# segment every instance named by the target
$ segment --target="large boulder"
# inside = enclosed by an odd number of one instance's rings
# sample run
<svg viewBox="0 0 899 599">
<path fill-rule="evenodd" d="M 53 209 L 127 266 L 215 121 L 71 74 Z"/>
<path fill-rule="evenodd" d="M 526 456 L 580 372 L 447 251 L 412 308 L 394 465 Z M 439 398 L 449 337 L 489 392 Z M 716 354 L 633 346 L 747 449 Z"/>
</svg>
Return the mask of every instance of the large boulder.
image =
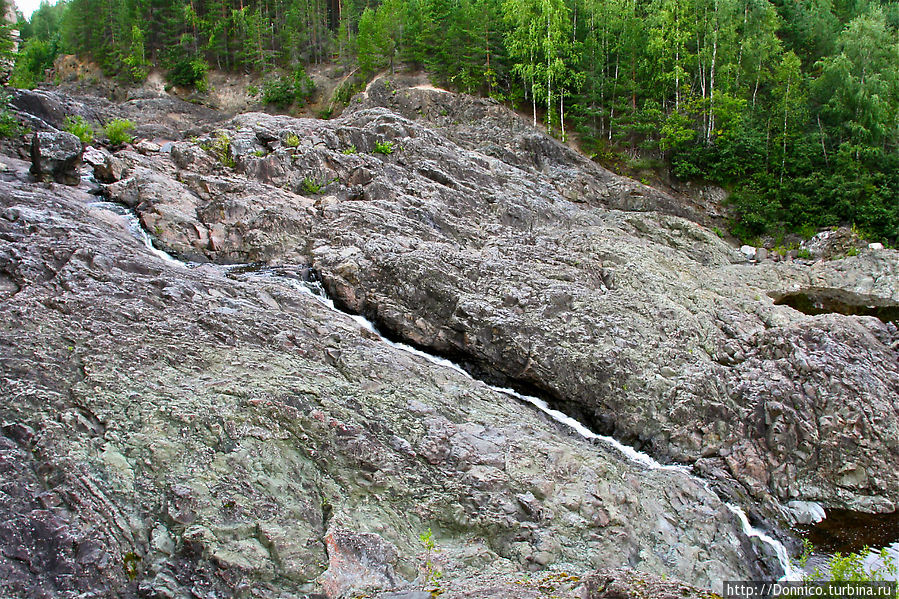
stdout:
<svg viewBox="0 0 899 599">
<path fill-rule="evenodd" d="M 102 183 L 113 183 L 119 181 L 124 175 L 128 167 L 125 161 L 121 158 L 114 155 L 104 148 L 100 148 L 88 147 L 83 154 L 83 161 L 92 167 L 95 178 Z"/>
<path fill-rule="evenodd" d="M 57 131 L 55 132 L 39 132 L 34 134 L 31 149 L 31 172 L 37 179 L 50 179 L 69 185 L 79 185 L 80 177 L 78 170 L 82 160 L 82 143 L 76 136 L 67 132 Z"/>
</svg>

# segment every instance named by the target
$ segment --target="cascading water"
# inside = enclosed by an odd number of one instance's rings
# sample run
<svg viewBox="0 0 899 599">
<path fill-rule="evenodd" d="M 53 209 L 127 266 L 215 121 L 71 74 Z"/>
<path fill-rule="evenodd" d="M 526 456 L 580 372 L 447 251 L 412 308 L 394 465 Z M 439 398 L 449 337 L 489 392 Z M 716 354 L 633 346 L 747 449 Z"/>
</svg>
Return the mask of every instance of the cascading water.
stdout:
<svg viewBox="0 0 899 599">
<path fill-rule="evenodd" d="M 282 274 L 271 268 L 254 268 L 250 265 L 231 265 L 223 268 L 233 275 L 241 266 L 251 268 L 248 274 L 274 279 L 286 284 L 299 292 L 310 296 L 331 310 L 351 319 L 392 347 L 424 359 L 437 366 L 451 369 L 473 380 L 477 380 L 461 366 L 445 358 L 433 355 L 412 346 L 391 340 L 382 335 L 374 324 L 363 316 L 349 313 L 339 309 L 320 283 Z M 651 470 L 663 470 L 690 477 L 701 484 L 714 495 L 707 481 L 691 474 L 687 466 L 662 464 L 647 454 L 625 445 L 611 437 L 597 434 L 572 417 L 550 407 L 545 400 L 520 393 L 512 389 L 495 386 L 482 382 L 488 388 L 534 406 L 553 420 L 571 429 L 585 439 L 602 443 L 618 452 L 633 463 Z M 737 518 L 745 535 L 750 538 L 755 538 L 772 548 L 784 573 L 783 579 L 794 579 L 802 574 L 792 564 L 786 548 L 781 542 L 764 532 L 752 526 L 745 512 L 736 505 L 724 504 Z M 184 267 L 189 265 L 156 248 L 150 236 L 141 226 L 139 220 L 134 213 L 117 204 L 106 202 L 94 202 L 91 206 L 112 211 L 125 219 L 130 230 L 155 255 L 164 261 Z"/>
<path fill-rule="evenodd" d="M 105 201 L 97 201 L 89 204 L 88 207 L 110 211 L 120 216 L 124 219 L 129 231 L 143 243 L 151 253 L 162 260 L 171 264 L 176 264 L 180 266 L 185 266 L 185 263 L 175 258 L 169 254 L 155 247 L 151 237 L 142 226 L 138 218 L 134 212 L 119 204 Z"/>
</svg>

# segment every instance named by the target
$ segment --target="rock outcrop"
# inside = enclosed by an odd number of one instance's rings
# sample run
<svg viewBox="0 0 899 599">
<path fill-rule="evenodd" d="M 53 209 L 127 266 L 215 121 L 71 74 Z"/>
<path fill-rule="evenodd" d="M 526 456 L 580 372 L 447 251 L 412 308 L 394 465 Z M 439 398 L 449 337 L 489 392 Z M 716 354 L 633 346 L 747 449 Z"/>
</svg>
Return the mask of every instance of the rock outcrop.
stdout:
<svg viewBox="0 0 899 599">
<path fill-rule="evenodd" d="M 855 258 L 802 265 L 783 262 L 753 264 L 706 228 L 684 217 L 702 218 L 666 194 L 616 176 L 532 129 L 495 103 L 428 89 L 399 89 L 381 79 L 333 122 L 259 114 L 209 118 L 183 136 L 174 131 L 197 112 L 168 106 L 169 120 L 148 124 L 135 107 L 82 99 L 80 105 L 97 115 L 133 117 L 144 137 L 180 141 L 90 157 L 108 198 L 134 210 L 156 244 L 192 265 L 164 261 L 134 238 L 123 221 L 80 188 L 33 184 L 15 159 L 0 177 L 0 357 L 3 491 L 0 514 L 0 573 L 14 596 L 321 596 L 385 593 L 413 598 L 430 584 L 429 568 L 443 572 L 444 597 L 534 597 L 544 577 L 564 596 L 629 596 L 634 582 L 606 570 L 625 566 L 709 588 L 722 580 L 773 576 L 777 564 L 705 483 L 677 469 L 647 470 L 604 444 L 588 442 L 508 395 L 393 346 L 303 292 L 302 277 L 315 275 L 339 305 L 371 318 L 389 335 L 455 359 L 488 380 L 538 392 L 594 428 L 664 459 L 687 463 L 730 498 L 771 515 L 783 501 L 801 500 L 874 511 L 895 510 L 899 492 L 899 333 L 894 322 L 836 314 L 809 316 L 773 301 L 798 290 L 821 289 L 885 306 L 899 305 L 895 250 L 862 250 Z M 429 554 L 418 536 L 430 527 L 438 548 Z M 143 98 L 141 106 L 163 110 L 173 99 Z"/>
<path fill-rule="evenodd" d="M 32 161 L 31 172 L 34 176 L 40 179 L 50 179 L 69 185 L 78 185 L 80 178 L 79 168 L 82 160 L 82 144 L 76 136 L 70 133 L 57 131 L 58 132 L 38 132 L 33 135 L 31 149 L 31 157 Z"/>
<path fill-rule="evenodd" d="M 145 226 L 168 248 L 187 259 L 221 262 L 298 262 L 312 265 L 336 299 L 349 309 L 367 315 L 392 335 L 457 359 L 495 380 L 537 390 L 599 430 L 668 460 L 699 464 L 704 472 L 735 479 L 757 500 L 809 500 L 869 511 L 891 511 L 899 500 L 899 445 L 897 334 L 895 324 L 831 314 L 813 318 L 772 302 L 791 289 L 826 289 L 878 305 L 899 305 L 895 250 L 863 250 L 857 258 L 804 265 L 785 263 L 754 264 L 702 226 L 671 214 L 673 198 L 613 175 L 531 129 L 500 105 L 433 90 L 396 90 L 381 79 L 337 121 L 302 120 L 259 114 L 240 115 L 205 140 L 175 144 L 169 161 L 135 161 L 135 175 L 109 188 L 110 197 L 136 207 Z M 373 104 L 401 105 L 414 121 Z M 226 157 L 209 150 L 217 143 L 228 145 Z"/>
<path fill-rule="evenodd" d="M 122 218 L 79 189 L 30 183 L 23 164 L 11 160 L 14 169 L 0 176 L 0 293 L 0 370 L 2 374 L 0 532 L 0 570 L 8 596 L 215 597 L 351 596 L 364 590 L 415 594 L 422 586 L 427 553 L 418 536 L 430 527 L 437 546 L 430 556 L 449 598 L 468 586 L 503 579 L 508 598 L 526 573 L 550 567 L 578 572 L 624 564 L 709 586 L 721 578 L 763 576 L 765 549 L 748 539 L 727 507 L 701 483 L 683 473 L 645 470 L 606 446 L 590 444 L 512 398 L 456 372 L 394 348 L 296 288 L 303 269 L 283 266 L 281 275 L 209 266 L 188 267 L 160 259 L 133 237 Z"/>
</svg>

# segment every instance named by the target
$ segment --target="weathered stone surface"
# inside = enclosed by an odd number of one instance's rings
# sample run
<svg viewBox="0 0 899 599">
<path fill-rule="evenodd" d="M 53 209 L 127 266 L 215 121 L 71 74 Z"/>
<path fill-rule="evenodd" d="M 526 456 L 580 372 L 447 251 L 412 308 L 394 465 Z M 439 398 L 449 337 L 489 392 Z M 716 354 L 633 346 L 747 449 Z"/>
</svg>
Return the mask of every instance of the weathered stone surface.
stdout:
<svg viewBox="0 0 899 599">
<path fill-rule="evenodd" d="M 626 564 L 708 585 L 719 578 L 762 576 L 761 551 L 742 532 L 731 512 L 700 483 L 680 473 L 645 471 L 604 446 L 586 443 L 514 399 L 454 371 L 393 348 L 294 288 L 286 266 L 279 276 L 202 266 L 190 269 L 158 259 L 133 238 L 117 214 L 90 206 L 95 199 L 75 189 L 0 179 L 0 271 L 9 283 L 0 316 L 3 446 L 9 452 L 0 502 L 4 520 L 13 524 L 0 535 L 0 568 L 12 597 L 53 596 L 200 596 L 295 597 L 323 593 L 336 556 L 328 552 L 327 530 L 377 536 L 396 550 L 395 592 L 415 590 L 427 557 L 418 536 L 431 527 L 438 547 L 432 558 L 447 589 L 487 576 L 564 566 L 577 570 Z M 15 553 L 33 545 L 37 549 L 25 563 Z"/>
<path fill-rule="evenodd" d="M 139 141 L 135 145 L 135 149 L 140 153 L 145 155 L 150 154 L 157 153 L 161 150 L 161 146 L 158 144 L 149 140 L 144 139 Z"/>
<path fill-rule="evenodd" d="M 717 595 L 676 580 L 669 580 L 628 569 L 616 569 L 592 574 L 584 578 L 583 585 L 586 599 L 645 599 L 649 598 L 658 599 L 713 599 Z"/>
<path fill-rule="evenodd" d="M 38 132 L 32 137 L 31 156 L 32 163 L 31 172 L 38 178 L 51 178 L 57 182 L 69 185 L 76 185 L 81 181 L 78 169 L 81 163 L 82 145 L 79 139 L 71 133 L 58 131 L 56 132 Z"/>
<path fill-rule="evenodd" d="M 321 577 L 320 581 L 327 596 L 332 598 L 387 589 L 393 589 L 400 585 L 394 570 L 398 557 L 397 549 L 378 535 L 370 533 L 358 533 L 340 528 L 329 530 L 325 538 L 325 543 L 329 562 L 328 568 Z"/>
<path fill-rule="evenodd" d="M 175 155 L 182 192 L 142 192 L 139 211 L 146 224 L 158 227 L 158 238 L 180 254 L 215 261 L 249 260 L 312 263 L 330 292 L 347 308 L 368 315 L 391 334 L 464 361 L 488 376 L 537 388 L 595 427 L 663 458 L 686 462 L 719 460 L 714 470 L 734 478 L 758 500 L 810 500 L 866 510 L 892 510 L 899 500 L 897 401 L 899 386 L 894 327 L 835 315 L 813 319 L 770 301 L 793 289 L 825 289 L 874 305 L 899 305 L 899 272 L 895 250 L 865 250 L 855 258 L 806 264 L 768 261 L 753 265 L 708 229 L 664 212 L 678 213 L 674 199 L 602 170 L 569 149 L 537 133 L 499 105 L 434 90 L 391 90 L 382 80 L 335 122 L 250 114 L 238 116 L 225 128 L 230 135 L 273 141 L 290 133 L 302 141 L 297 147 L 274 146 L 265 156 L 243 153 L 232 172 L 196 146 Z M 785 396 L 802 408 L 788 412 L 797 425 L 776 425 L 762 405 Z M 829 432 L 843 429 L 858 435 L 858 443 L 846 445 Z M 813 339 L 817 344 L 792 360 L 793 350 L 769 350 L 771 344 L 800 349 Z M 386 155 L 373 152 L 377 142 L 389 142 L 395 151 Z M 222 244 L 207 244 L 204 231 L 216 229 Z M 414 121 L 383 108 L 379 102 L 420 119 Z M 853 474 L 842 473 L 845 461 L 859 465 Z M 245 197 L 266 199 L 265 205 L 240 200 Z M 570 195 L 575 178 L 583 193 Z M 146 187 L 136 175 L 135 190 Z M 632 205 L 638 195 L 648 203 Z"/>
<path fill-rule="evenodd" d="M 887 510 L 897 502 L 899 332 L 891 323 L 833 314 L 810 318 L 772 300 L 793 289 L 824 288 L 887 305 L 899 301 L 895 250 L 865 250 L 845 261 L 752 264 L 710 231 L 679 216 L 675 199 L 612 175 L 541 135 L 496 104 L 427 89 L 413 92 L 431 123 L 387 110 L 380 83 L 339 119 L 325 122 L 251 113 L 188 134 L 167 153 L 116 152 L 129 171 L 105 193 L 134 210 L 158 244 L 193 262 L 266 263 L 229 269 L 210 264 L 187 267 L 161 260 L 132 237 L 120 216 L 100 208 L 81 189 L 33 185 L 16 174 L 0 176 L 0 356 L 2 445 L 14 461 L 0 504 L 10 522 L 45 522 L 55 532 L 34 536 L 36 546 L 65 545 L 54 564 L 16 560 L 24 538 L 14 527 L 0 534 L 0 567 L 18 597 L 46 587 L 48 595 L 292 597 L 351 594 L 366 586 L 407 595 L 423 587 L 426 553 L 418 536 L 431 527 L 438 548 L 429 558 L 444 575 L 445 597 L 539 597 L 542 587 L 525 584 L 552 575 L 562 596 L 585 596 L 579 573 L 626 566 L 707 587 L 721 580 L 772 576 L 770 554 L 743 534 L 734 515 L 702 482 L 676 470 L 645 470 L 602 443 L 590 444 L 506 394 L 394 347 L 298 290 L 297 279 L 310 265 L 339 303 L 369 316 L 393 335 L 457 358 L 489 377 L 538 389 L 593 427 L 658 455 L 697 464 L 697 470 L 750 506 L 797 499 L 875 510 Z M 232 145 L 224 161 L 211 142 L 225 134 Z M 33 488 L 51 507 L 25 499 Z M 82 562 L 73 545 L 92 548 Z M 370 552 L 351 539 L 372 540 Z M 393 153 L 373 151 L 388 141 Z"/>
<path fill-rule="evenodd" d="M 119 157 L 102 148 L 87 147 L 83 155 L 83 161 L 93 169 L 93 173 L 96 179 L 103 183 L 113 183 L 119 181 L 124 175 L 128 167 L 125 161 Z"/>
</svg>

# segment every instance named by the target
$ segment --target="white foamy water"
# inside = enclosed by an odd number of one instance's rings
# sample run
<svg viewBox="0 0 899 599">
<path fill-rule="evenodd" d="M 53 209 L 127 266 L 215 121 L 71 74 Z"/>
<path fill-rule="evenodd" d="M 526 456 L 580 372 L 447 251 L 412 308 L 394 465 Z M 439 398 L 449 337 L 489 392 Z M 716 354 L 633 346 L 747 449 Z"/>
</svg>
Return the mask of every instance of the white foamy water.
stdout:
<svg viewBox="0 0 899 599">
<path fill-rule="evenodd" d="M 144 229 L 134 212 L 118 204 L 104 201 L 98 201 L 88 204 L 92 208 L 97 208 L 111 212 L 123 218 L 128 228 L 132 233 L 136 237 L 157 257 L 164 261 L 174 265 L 185 266 L 185 263 L 175 258 L 166 252 L 155 247 L 151 237 Z"/>
<path fill-rule="evenodd" d="M 773 549 L 784 572 L 780 580 L 801 580 L 803 572 L 793 565 L 786 548 L 782 543 L 768 534 L 752 526 L 745 512 L 739 507 L 729 503 L 725 503 L 726 507 L 735 514 L 741 523 L 744 533 L 751 538 L 756 538 L 769 546 Z"/>
</svg>

